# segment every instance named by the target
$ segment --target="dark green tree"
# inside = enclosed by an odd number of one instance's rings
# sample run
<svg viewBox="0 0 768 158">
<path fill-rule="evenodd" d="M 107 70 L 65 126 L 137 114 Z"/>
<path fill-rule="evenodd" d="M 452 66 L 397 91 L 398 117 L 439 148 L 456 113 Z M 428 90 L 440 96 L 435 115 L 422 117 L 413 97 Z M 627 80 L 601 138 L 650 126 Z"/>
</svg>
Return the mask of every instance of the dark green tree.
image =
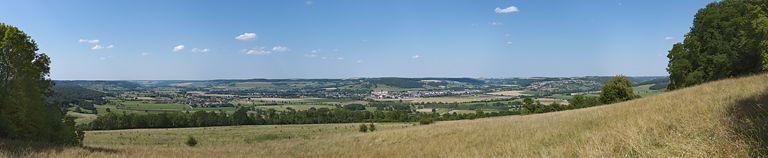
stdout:
<svg viewBox="0 0 768 158">
<path fill-rule="evenodd" d="M 768 70 L 768 1 L 762 0 L 725 0 L 714 2 L 699 10 L 694 19 L 690 32 L 686 34 L 683 42 L 674 44 L 668 55 L 669 61 L 667 70 L 670 74 L 670 83 L 667 89 L 675 89 L 698 84 L 709 81 L 725 78 L 759 73 Z"/>
<path fill-rule="evenodd" d="M 240 107 L 239 109 L 235 111 L 232 115 L 232 121 L 237 125 L 244 125 L 249 124 L 252 122 L 247 113 L 248 109 L 244 107 Z"/>
<path fill-rule="evenodd" d="M 625 101 L 637 98 L 633 91 L 632 83 L 627 77 L 623 76 L 615 76 L 604 85 L 601 93 L 600 94 L 600 99 L 604 104 L 608 104 L 613 103 Z"/>
<path fill-rule="evenodd" d="M 18 28 L 0 23 L 0 138 L 51 142 L 55 143 L 80 144 L 79 137 L 72 124 L 65 124 L 62 110 L 54 104 L 46 102 L 45 97 L 51 94 L 52 83 L 49 77 L 51 59 L 47 55 L 35 53 L 38 51 L 36 42 Z"/>
</svg>

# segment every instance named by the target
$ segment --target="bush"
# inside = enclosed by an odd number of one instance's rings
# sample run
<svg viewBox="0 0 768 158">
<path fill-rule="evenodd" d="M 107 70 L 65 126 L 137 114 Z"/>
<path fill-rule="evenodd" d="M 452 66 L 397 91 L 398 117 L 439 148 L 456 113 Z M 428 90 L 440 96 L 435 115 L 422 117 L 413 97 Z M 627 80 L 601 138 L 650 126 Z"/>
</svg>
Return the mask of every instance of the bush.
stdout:
<svg viewBox="0 0 768 158">
<path fill-rule="evenodd" d="M 190 136 L 188 136 L 188 138 L 186 142 L 184 143 L 187 145 L 191 147 L 192 147 L 196 146 L 198 142 L 197 141 L 194 137 Z"/>
<path fill-rule="evenodd" d="M 419 120 L 419 122 L 421 125 L 425 125 L 430 124 L 434 122 L 431 118 L 423 118 Z"/>
<path fill-rule="evenodd" d="M 364 124 L 361 124 L 359 127 L 359 131 L 362 132 L 368 132 L 368 126 Z"/>
<path fill-rule="evenodd" d="M 372 122 L 370 125 L 369 123 L 368 131 L 372 132 L 376 130 L 376 128 L 374 124 Z"/>
<path fill-rule="evenodd" d="M 625 101 L 633 99 L 639 97 L 634 94 L 633 90 L 632 83 L 627 77 L 623 76 L 616 76 L 609 81 L 605 84 L 600 95 L 600 99 L 604 104 L 608 104 Z"/>
</svg>

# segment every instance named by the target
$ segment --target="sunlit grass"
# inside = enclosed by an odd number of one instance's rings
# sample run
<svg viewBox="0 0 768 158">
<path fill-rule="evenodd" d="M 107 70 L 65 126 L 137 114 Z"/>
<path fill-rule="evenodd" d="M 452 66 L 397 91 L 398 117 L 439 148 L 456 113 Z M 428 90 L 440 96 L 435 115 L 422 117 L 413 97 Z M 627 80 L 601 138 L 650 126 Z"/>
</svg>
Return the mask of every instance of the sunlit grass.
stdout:
<svg viewBox="0 0 768 158">
<path fill-rule="evenodd" d="M 206 128 L 137 130 L 90 132 L 86 138 L 86 146 L 115 150 L 115 152 L 94 151 L 82 148 L 69 148 L 62 150 L 37 151 L 31 154 L 36 157 L 103 157 L 112 156 L 135 157 L 753 157 L 758 156 L 765 133 L 758 132 L 744 133 L 745 129 L 763 129 L 756 126 L 765 126 L 765 120 L 753 120 L 760 117 L 750 117 L 750 113 L 736 113 L 733 109 L 763 105 L 752 100 L 764 100 L 768 93 L 768 75 L 724 80 L 664 93 L 626 102 L 583 109 L 522 116 L 512 116 L 470 120 L 436 122 L 430 125 L 412 126 L 399 124 L 381 125 L 382 130 L 370 133 L 356 132 L 352 124 L 279 126 L 254 126 Z M 186 135 L 196 135 L 200 143 L 198 147 L 188 147 L 180 144 Z M 286 131 L 297 131 L 287 136 L 278 134 Z M 312 132 L 320 128 L 323 132 Z M 281 127 L 285 131 L 275 131 Z"/>
</svg>

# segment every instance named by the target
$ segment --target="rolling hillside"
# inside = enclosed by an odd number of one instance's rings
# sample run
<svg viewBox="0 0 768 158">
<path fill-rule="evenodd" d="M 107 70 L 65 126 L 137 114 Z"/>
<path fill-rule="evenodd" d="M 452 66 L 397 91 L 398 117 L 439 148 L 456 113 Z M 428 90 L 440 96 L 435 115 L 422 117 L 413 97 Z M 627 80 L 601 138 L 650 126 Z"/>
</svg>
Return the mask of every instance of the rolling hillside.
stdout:
<svg viewBox="0 0 768 158">
<path fill-rule="evenodd" d="M 257 157 L 577 157 L 752 157 L 764 155 L 768 152 L 766 143 L 768 128 L 765 122 L 768 116 L 765 105 L 768 101 L 768 74 L 718 81 L 626 102 L 590 108 L 532 115 L 503 117 L 472 120 L 440 122 L 430 125 L 389 128 L 370 133 L 346 132 L 311 138 L 291 138 L 258 142 L 234 142 L 227 144 L 207 144 L 204 138 L 196 148 L 182 145 L 183 137 L 163 140 L 163 142 L 179 142 L 171 145 L 166 144 L 156 145 L 121 143 L 104 144 L 90 143 L 98 133 L 92 132 L 86 136 L 86 144 L 90 148 L 68 148 L 60 150 L 38 150 L 31 156 L 56 157 L 101 157 L 110 156 L 139 157 L 236 157 L 240 156 Z M 130 137 L 127 135 L 156 135 L 165 129 L 150 130 L 108 131 L 121 133 L 118 137 Z M 197 133 L 203 133 L 207 137 L 234 137 L 230 135 L 216 135 L 211 128 L 199 128 Z M 248 126 L 245 128 L 278 128 L 273 126 Z"/>
</svg>

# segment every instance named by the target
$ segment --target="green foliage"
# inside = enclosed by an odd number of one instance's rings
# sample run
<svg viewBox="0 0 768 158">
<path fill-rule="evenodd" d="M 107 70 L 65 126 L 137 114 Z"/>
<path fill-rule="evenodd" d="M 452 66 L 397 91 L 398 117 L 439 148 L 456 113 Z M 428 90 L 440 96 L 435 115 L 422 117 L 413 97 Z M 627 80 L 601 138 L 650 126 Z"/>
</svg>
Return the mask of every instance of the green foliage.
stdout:
<svg viewBox="0 0 768 158">
<path fill-rule="evenodd" d="M 192 136 L 188 136 L 188 138 L 185 143 L 188 146 L 193 147 L 197 145 L 198 144 L 197 140 L 193 137 Z"/>
<path fill-rule="evenodd" d="M 602 103 L 607 104 L 630 100 L 639 97 L 634 94 L 632 83 L 627 77 L 623 76 L 616 76 L 609 81 L 604 85 L 601 93 L 600 94 L 600 99 Z"/>
<path fill-rule="evenodd" d="M 365 124 L 361 124 L 359 127 L 359 131 L 362 132 L 368 132 L 368 126 Z"/>
<path fill-rule="evenodd" d="M 41 141 L 64 144 L 80 144 L 81 140 L 77 138 L 73 123 L 65 123 L 62 111 L 56 105 L 46 102 L 45 97 L 51 94 L 52 83 L 48 77 L 50 69 L 49 65 L 51 61 L 46 54 L 37 54 L 38 49 L 36 43 L 27 35 L 17 28 L 0 23 L 0 128 L 0 138 L 37 141 Z"/>
<path fill-rule="evenodd" d="M 419 124 L 424 125 L 430 124 L 434 122 L 435 121 L 431 118 L 422 118 L 419 120 Z"/>
<path fill-rule="evenodd" d="M 574 95 L 573 98 L 572 98 L 567 101 L 571 104 L 568 106 L 571 106 L 573 108 L 582 108 L 596 106 L 602 104 L 602 103 L 599 98 L 600 97 L 592 97 L 581 95 Z"/>
<path fill-rule="evenodd" d="M 710 3 L 706 8 L 699 10 L 694 19 L 693 26 L 683 42 L 675 44 L 669 52 L 668 56 L 670 60 L 667 70 L 670 74 L 670 83 L 667 89 L 675 89 L 694 85 L 709 81 L 730 77 L 753 74 L 768 70 L 768 1 L 760 0 L 751 1 L 745 0 L 722 0 L 724 1 Z"/>
<path fill-rule="evenodd" d="M 368 130 L 372 132 L 375 131 L 376 131 L 376 127 L 372 122 L 370 125 L 369 123 Z"/>
<path fill-rule="evenodd" d="M 251 124 L 252 121 L 250 117 L 249 118 L 247 113 L 248 109 L 244 107 L 240 107 L 239 109 L 232 114 L 232 121 L 237 125 L 242 125 Z"/>
</svg>

